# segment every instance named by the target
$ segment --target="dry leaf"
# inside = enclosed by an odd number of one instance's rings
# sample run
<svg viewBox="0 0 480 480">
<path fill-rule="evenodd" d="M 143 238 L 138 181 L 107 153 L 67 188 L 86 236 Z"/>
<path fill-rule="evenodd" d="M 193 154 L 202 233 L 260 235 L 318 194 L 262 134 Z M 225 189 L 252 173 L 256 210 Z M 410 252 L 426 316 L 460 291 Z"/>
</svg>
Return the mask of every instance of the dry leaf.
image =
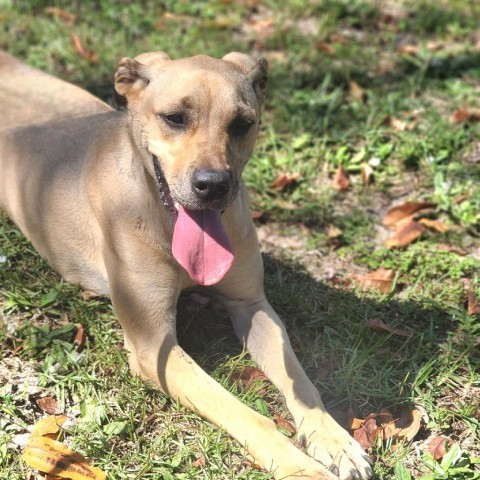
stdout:
<svg viewBox="0 0 480 480">
<path fill-rule="evenodd" d="M 253 210 L 251 210 L 250 213 L 251 218 L 255 220 L 260 218 L 263 217 L 264 213 L 259 211 Z"/>
<path fill-rule="evenodd" d="M 405 409 L 402 413 L 397 421 L 396 420 L 396 425 L 401 428 L 397 436 L 401 439 L 408 441 L 412 440 L 415 437 L 419 430 L 421 425 L 421 415 L 418 410 L 414 410 L 410 411 Z"/>
<path fill-rule="evenodd" d="M 336 33 L 334 33 L 330 35 L 330 41 L 334 43 L 347 44 L 349 43 L 349 39 L 343 35 Z"/>
<path fill-rule="evenodd" d="M 98 293 L 91 291 L 86 290 L 88 291 L 82 291 L 82 297 L 84 301 L 89 301 L 100 296 Z"/>
<path fill-rule="evenodd" d="M 76 52 L 79 57 L 92 63 L 97 63 L 99 59 L 98 55 L 92 50 L 85 48 L 81 39 L 78 35 L 72 33 L 71 37 L 71 42 Z"/>
<path fill-rule="evenodd" d="M 81 325 L 79 325 L 73 342 L 77 350 L 77 351 L 81 351 L 83 348 L 85 344 L 86 338 L 84 327 Z"/>
<path fill-rule="evenodd" d="M 332 224 L 329 224 L 327 227 L 327 235 L 329 240 L 337 239 L 341 237 L 343 235 L 343 231 L 339 228 Z"/>
<path fill-rule="evenodd" d="M 381 319 L 377 318 L 373 318 L 366 322 L 366 326 L 371 329 L 380 332 L 385 332 L 390 333 L 407 338 L 411 336 L 410 332 L 400 329 L 392 327 L 384 323 Z"/>
<path fill-rule="evenodd" d="M 363 289 L 368 290 L 375 290 L 379 291 L 383 293 L 388 293 L 392 290 L 393 281 L 395 277 L 395 272 L 391 270 L 382 267 L 377 270 L 363 275 L 352 274 L 352 276 Z"/>
<path fill-rule="evenodd" d="M 252 389 L 258 382 L 262 382 L 268 380 L 264 373 L 255 367 L 250 367 L 246 366 L 242 368 L 242 369 L 232 373 L 231 378 L 234 381 L 240 381 L 243 388 L 248 391 Z"/>
<path fill-rule="evenodd" d="M 40 436 L 53 435 L 58 433 L 62 424 L 67 420 L 67 416 L 63 415 L 56 415 L 54 416 L 46 417 L 36 422 L 32 430 L 31 436 Z"/>
<path fill-rule="evenodd" d="M 37 398 L 36 402 L 39 408 L 50 415 L 58 415 L 62 413 L 63 413 L 63 409 L 59 407 L 56 401 L 53 397 L 49 396 L 45 396 L 47 397 Z"/>
<path fill-rule="evenodd" d="M 316 43 L 316 46 L 318 50 L 325 52 L 330 55 L 334 55 L 335 53 L 335 51 L 334 46 L 329 43 L 322 41 L 320 41 Z"/>
<path fill-rule="evenodd" d="M 417 125 L 417 120 L 411 121 L 410 122 L 394 117 L 389 117 L 387 120 L 388 125 L 395 130 L 400 131 L 409 131 L 414 129 Z"/>
<path fill-rule="evenodd" d="M 449 244 L 438 244 L 436 247 L 441 250 L 446 250 L 450 252 L 454 253 L 458 255 L 463 256 L 467 255 L 468 252 L 465 250 L 454 246 Z"/>
<path fill-rule="evenodd" d="M 450 121 L 455 124 L 468 123 L 475 123 L 480 121 L 480 111 L 476 110 L 465 109 L 461 109 L 452 113 L 450 117 Z"/>
<path fill-rule="evenodd" d="M 29 442 L 22 453 L 22 459 L 30 466 L 37 469 L 42 472 L 73 480 L 106 480 L 106 474 L 98 468 L 90 466 L 84 457 L 78 453 L 70 450 L 62 443 L 45 436 L 32 436 Z"/>
<path fill-rule="evenodd" d="M 333 178 L 333 186 L 336 190 L 341 191 L 345 191 L 349 188 L 350 182 L 346 173 L 342 166 L 340 165 L 337 170 Z"/>
<path fill-rule="evenodd" d="M 395 224 L 419 211 L 428 209 L 432 209 L 436 208 L 436 204 L 428 202 L 411 202 L 409 201 L 395 206 L 389 209 L 383 218 L 382 222 L 385 227 L 395 229 Z"/>
<path fill-rule="evenodd" d="M 203 453 L 200 452 L 197 456 L 195 460 L 192 462 L 192 466 L 202 468 L 206 466 L 206 461 L 204 456 Z"/>
<path fill-rule="evenodd" d="M 413 55 L 418 55 L 420 50 L 420 49 L 418 45 L 404 45 L 399 48 L 399 52 L 401 53 Z"/>
<path fill-rule="evenodd" d="M 70 24 L 71 24 L 75 23 L 76 19 L 75 15 L 67 11 L 57 7 L 48 7 L 43 11 L 47 14 L 49 14 L 62 20 Z"/>
<path fill-rule="evenodd" d="M 277 425 L 293 435 L 294 434 L 296 433 L 296 429 L 291 422 L 285 419 L 279 415 L 278 414 L 274 414 L 274 420 Z"/>
<path fill-rule="evenodd" d="M 350 80 L 349 84 L 349 88 L 350 98 L 355 101 L 362 102 L 366 101 L 366 95 L 364 90 L 356 81 L 352 80 Z"/>
<path fill-rule="evenodd" d="M 431 441 L 429 446 L 429 450 L 433 458 L 437 461 L 444 457 L 446 451 L 446 447 L 450 446 L 454 443 L 451 439 L 441 436 L 437 436 Z"/>
<path fill-rule="evenodd" d="M 359 428 L 354 431 L 354 438 L 359 442 L 363 449 L 367 449 L 371 448 L 376 439 L 378 430 L 376 420 L 375 418 L 371 418 L 365 421 Z"/>
<path fill-rule="evenodd" d="M 384 241 L 384 245 L 389 249 L 393 248 L 404 247 L 408 246 L 421 236 L 421 234 L 425 231 L 425 227 L 419 223 L 410 218 L 401 222 L 398 229 L 394 235 Z"/>
<path fill-rule="evenodd" d="M 480 303 L 473 291 L 469 291 L 467 295 L 468 299 L 468 307 L 467 311 L 468 315 L 480 314 Z"/>
<path fill-rule="evenodd" d="M 280 173 L 274 181 L 270 184 L 270 188 L 275 189 L 281 191 L 287 186 L 297 182 L 301 178 L 301 174 L 298 172 L 292 174 L 286 173 Z"/>
<path fill-rule="evenodd" d="M 432 230 L 442 233 L 443 233 L 449 230 L 448 226 L 442 222 L 438 220 L 433 220 L 426 218 L 423 218 L 419 219 L 419 223 L 420 223 L 429 229 Z"/>
<path fill-rule="evenodd" d="M 361 178 L 363 183 L 366 188 L 370 185 L 372 177 L 373 177 L 373 169 L 369 163 L 367 162 L 362 162 L 361 167 Z"/>
</svg>

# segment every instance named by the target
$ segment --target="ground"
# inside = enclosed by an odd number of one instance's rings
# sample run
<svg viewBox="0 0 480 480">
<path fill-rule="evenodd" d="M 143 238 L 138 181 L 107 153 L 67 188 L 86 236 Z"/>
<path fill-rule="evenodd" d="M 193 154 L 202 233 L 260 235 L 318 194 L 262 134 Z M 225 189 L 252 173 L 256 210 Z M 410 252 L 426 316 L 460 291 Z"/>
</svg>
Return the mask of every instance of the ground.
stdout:
<svg viewBox="0 0 480 480">
<path fill-rule="evenodd" d="M 275 2 L 255 0 L 132 2 L 16 2 L 0 0 L 0 47 L 28 63 L 80 85 L 113 104 L 112 76 L 119 58 L 153 50 L 167 50 L 173 58 L 199 53 L 221 56 L 235 49 L 267 58 L 270 66 L 269 90 L 260 137 L 244 178 L 251 192 L 252 209 L 264 253 L 268 297 L 286 323 L 295 349 L 332 413 L 361 440 L 372 457 L 377 478 L 479 479 L 480 433 L 480 277 L 480 98 L 480 4 L 469 0 L 369 1 L 324 0 Z M 0 459 L 0 478 L 18 480 L 38 475 L 19 458 L 25 435 L 36 421 L 50 414 L 39 399 L 51 397 L 56 410 L 70 416 L 60 439 L 89 458 L 113 479 L 268 479 L 269 474 L 255 469 L 229 437 L 129 374 L 120 331 L 108 301 L 66 284 L 34 253 L 33 249 L 5 216 L 0 217 Z M 295 438 L 279 393 L 254 370 L 251 362 L 241 349 L 220 306 L 188 295 L 179 306 L 179 329 L 182 345 L 218 380 L 254 408 L 277 421 L 283 432 Z M 455 442 L 451 456 L 434 454 L 431 445 L 440 436 Z M 385 409 L 409 431 L 390 435 Z M 397 234 L 384 225 L 393 206 L 408 220 L 392 222 Z M 417 210 L 409 213 L 406 202 L 416 202 Z"/>
</svg>

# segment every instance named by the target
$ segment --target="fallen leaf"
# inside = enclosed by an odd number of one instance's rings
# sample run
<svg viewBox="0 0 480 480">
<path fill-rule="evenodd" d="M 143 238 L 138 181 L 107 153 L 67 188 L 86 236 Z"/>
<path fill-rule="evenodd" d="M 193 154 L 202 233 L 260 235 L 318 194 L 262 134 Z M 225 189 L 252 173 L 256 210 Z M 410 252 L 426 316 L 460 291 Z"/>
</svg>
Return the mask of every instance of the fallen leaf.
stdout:
<svg viewBox="0 0 480 480">
<path fill-rule="evenodd" d="M 348 44 L 349 43 L 349 39 L 343 35 L 336 33 L 334 33 L 330 35 L 330 41 L 334 43 L 344 44 Z"/>
<path fill-rule="evenodd" d="M 463 194 L 454 198 L 452 202 L 455 205 L 457 205 L 464 202 L 465 201 L 469 199 L 469 195 L 467 194 Z"/>
<path fill-rule="evenodd" d="M 411 336 L 411 332 L 396 328 L 390 326 L 384 323 L 380 318 L 374 318 L 367 321 L 366 324 L 367 327 L 375 331 L 382 332 L 390 333 L 407 338 Z"/>
<path fill-rule="evenodd" d="M 446 447 L 450 446 L 454 443 L 451 439 L 441 436 L 437 436 L 431 441 L 429 446 L 429 450 L 433 458 L 437 461 L 444 457 L 446 451 Z"/>
<path fill-rule="evenodd" d="M 280 173 L 275 180 L 274 179 L 270 185 L 270 188 L 275 189 L 281 191 L 287 186 L 297 182 L 301 177 L 301 175 L 298 171 L 292 174 L 288 173 Z"/>
<path fill-rule="evenodd" d="M 404 54 L 417 55 L 419 54 L 420 49 L 418 45 L 404 45 L 399 48 L 399 52 Z"/>
<path fill-rule="evenodd" d="M 480 121 L 480 111 L 476 110 L 465 109 L 461 109 L 454 112 L 450 115 L 450 121 L 455 124 L 468 123 L 475 123 Z"/>
<path fill-rule="evenodd" d="M 423 218 L 419 219 L 419 223 L 420 223 L 429 229 L 432 230 L 442 233 L 443 233 L 449 230 L 448 226 L 442 222 L 438 220 L 433 220 L 426 218 Z"/>
<path fill-rule="evenodd" d="M 32 436 L 29 442 L 22 453 L 22 459 L 30 466 L 37 469 L 42 472 L 73 480 L 106 480 L 106 474 L 96 467 L 90 466 L 85 458 L 78 453 L 70 450 L 62 443 L 45 436 Z"/>
<path fill-rule="evenodd" d="M 192 466 L 202 468 L 206 466 L 206 461 L 204 456 L 203 453 L 200 452 L 197 456 L 195 460 L 192 462 Z"/>
<path fill-rule="evenodd" d="M 415 437 L 419 430 L 421 425 L 421 415 L 419 411 L 415 409 L 411 411 L 404 408 L 395 424 L 401 428 L 397 435 L 400 439 L 408 441 L 412 440 Z"/>
<path fill-rule="evenodd" d="M 441 250 L 446 250 L 450 252 L 454 253 L 458 255 L 463 256 L 467 255 L 468 252 L 465 250 L 454 246 L 449 244 L 438 244 L 436 247 Z"/>
<path fill-rule="evenodd" d="M 81 39 L 78 35 L 72 33 L 71 37 L 71 42 L 76 52 L 79 57 L 92 63 L 98 63 L 99 58 L 97 54 L 92 50 L 85 48 Z"/>
<path fill-rule="evenodd" d="M 76 20 L 76 15 L 73 14 L 63 9 L 56 7 L 48 7 L 43 11 L 47 14 L 51 15 L 60 19 L 70 24 L 74 24 Z"/>
<path fill-rule="evenodd" d="M 78 325 L 76 334 L 73 342 L 77 350 L 77 351 L 81 351 L 83 348 L 85 344 L 86 338 L 84 327 L 80 324 L 81 325 Z"/>
<path fill-rule="evenodd" d="M 469 291 L 467 295 L 468 299 L 468 307 L 467 311 L 468 315 L 480 314 L 480 303 L 473 291 Z"/>
<path fill-rule="evenodd" d="M 352 80 L 350 80 L 349 85 L 349 90 L 350 98 L 355 101 L 362 102 L 366 101 L 366 94 L 364 90 L 356 81 Z"/>
<path fill-rule="evenodd" d="M 31 435 L 34 436 L 44 436 L 57 434 L 59 432 L 60 428 L 67 419 L 68 417 L 64 415 L 57 415 L 44 418 L 36 422 L 32 430 Z"/>
<path fill-rule="evenodd" d="M 394 229 L 396 224 L 401 220 L 410 216 L 419 211 L 429 209 L 433 209 L 437 206 L 435 203 L 427 202 L 412 202 L 408 201 L 397 205 L 389 209 L 383 218 L 382 222 L 385 227 Z"/>
<path fill-rule="evenodd" d="M 345 191 L 349 188 L 350 182 L 348 177 L 343 167 L 340 165 L 334 175 L 333 180 L 333 187 L 338 191 Z"/>
<path fill-rule="evenodd" d="M 373 171 L 374 173 L 372 166 L 367 162 L 362 162 L 361 165 L 361 173 L 360 171 L 362 181 L 365 187 L 369 186 L 373 177 Z"/>
<path fill-rule="evenodd" d="M 98 293 L 91 291 L 86 290 L 88 291 L 82 291 L 82 297 L 84 301 L 89 301 L 100 296 Z"/>
<path fill-rule="evenodd" d="M 343 231 L 339 228 L 332 224 L 329 224 L 327 227 L 327 238 L 331 240 L 340 238 L 343 234 Z"/>
<path fill-rule="evenodd" d="M 250 213 L 251 218 L 255 220 L 263 217 L 264 213 L 259 211 L 253 210 L 251 210 Z"/>
<path fill-rule="evenodd" d="M 275 413 L 274 416 L 274 420 L 277 425 L 278 426 L 282 428 L 288 432 L 292 435 L 296 433 L 296 429 L 293 424 L 289 421 L 280 416 L 280 415 Z"/>
<path fill-rule="evenodd" d="M 388 117 L 387 121 L 386 122 L 389 126 L 395 130 L 400 131 L 409 131 L 414 129 L 417 125 L 417 120 L 411 121 L 407 121 L 394 117 Z"/>
<path fill-rule="evenodd" d="M 334 55 L 335 54 L 335 50 L 334 46 L 329 43 L 322 41 L 320 41 L 316 43 L 316 45 L 317 49 L 326 53 L 330 55 Z"/>
<path fill-rule="evenodd" d="M 371 448 L 374 443 L 377 436 L 377 432 L 378 430 L 376 420 L 375 418 L 371 418 L 364 422 L 359 428 L 354 431 L 354 438 L 357 440 L 364 450 Z"/>
<path fill-rule="evenodd" d="M 363 289 L 368 290 L 375 290 L 379 291 L 383 293 L 388 293 L 392 290 L 393 281 L 395 277 L 395 271 L 381 267 L 375 271 L 366 274 L 360 275 L 356 274 L 352 274 L 352 276 Z"/>
<path fill-rule="evenodd" d="M 254 367 L 245 366 L 239 370 L 232 373 L 231 378 L 234 381 L 240 381 L 240 382 L 244 390 L 250 390 L 259 382 L 263 382 L 267 380 L 267 378 L 263 372 L 258 369 Z"/>
<path fill-rule="evenodd" d="M 410 218 L 405 220 L 400 224 L 398 229 L 393 236 L 385 240 L 384 244 L 388 249 L 405 247 L 409 245 L 419 238 L 424 231 L 425 231 L 425 227 L 421 224 Z"/>
<path fill-rule="evenodd" d="M 58 415 L 62 413 L 63 413 L 63 409 L 59 407 L 56 401 L 53 397 L 49 396 L 45 396 L 47 397 L 37 398 L 36 402 L 39 408 L 50 415 Z"/>
</svg>

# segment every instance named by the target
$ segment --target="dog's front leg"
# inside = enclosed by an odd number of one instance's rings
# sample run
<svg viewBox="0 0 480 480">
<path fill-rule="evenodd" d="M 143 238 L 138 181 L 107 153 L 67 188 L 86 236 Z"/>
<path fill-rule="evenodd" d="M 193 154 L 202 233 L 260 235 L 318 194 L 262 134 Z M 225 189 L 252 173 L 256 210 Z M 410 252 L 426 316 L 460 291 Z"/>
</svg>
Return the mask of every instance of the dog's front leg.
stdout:
<svg viewBox="0 0 480 480">
<path fill-rule="evenodd" d="M 332 480 L 336 478 L 317 462 L 299 450 L 283 435 L 276 428 L 272 421 L 255 412 L 237 399 L 199 367 L 181 348 L 177 342 L 175 326 L 175 309 L 179 291 L 175 272 L 154 261 L 148 262 L 144 253 L 138 257 L 144 261 L 140 269 L 128 269 L 117 264 L 110 267 L 109 271 L 112 301 L 123 328 L 131 366 L 134 371 L 158 386 L 166 393 L 188 408 L 225 430 L 245 447 L 259 465 L 273 473 L 276 479 L 319 480 Z"/>
<path fill-rule="evenodd" d="M 299 436 L 305 440 L 308 454 L 326 466 L 334 469 L 341 479 L 368 479 L 372 473 L 368 458 L 357 442 L 348 435 L 327 412 L 321 400 L 319 392 L 308 378 L 293 351 L 283 323 L 265 298 L 263 291 L 263 274 L 262 263 L 259 252 L 252 253 L 250 249 L 250 254 L 245 256 L 246 261 L 231 274 L 217 289 L 232 318 L 236 334 L 244 344 L 254 360 L 284 396 L 288 407 L 297 425 Z M 252 242 L 251 248 L 258 249 Z"/>
</svg>

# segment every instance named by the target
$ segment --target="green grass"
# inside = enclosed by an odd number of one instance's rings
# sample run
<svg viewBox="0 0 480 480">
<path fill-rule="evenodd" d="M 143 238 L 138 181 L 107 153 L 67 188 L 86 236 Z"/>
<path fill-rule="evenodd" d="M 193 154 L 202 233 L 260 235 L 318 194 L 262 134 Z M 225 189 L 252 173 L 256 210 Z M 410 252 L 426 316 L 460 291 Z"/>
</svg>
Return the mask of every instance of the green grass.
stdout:
<svg viewBox="0 0 480 480">
<path fill-rule="evenodd" d="M 480 129 L 477 123 L 452 124 L 450 114 L 460 109 L 480 109 L 480 81 L 478 35 L 480 3 L 468 0 L 395 2 L 347 0 L 234 2 L 223 1 L 61 2 L 0 0 L 0 46 L 28 63 L 80 85 L 113 104 L 112 76 L 118 59 L 151 50 L 165 50 L 175 58 L 200 53 L 221 56 L 234 49 L 268 57 L 270 68 L 268 98 L 257 148 L 244 176 L 256 211 L 261 212 L 258 227 L 274 236 L 265 241 L 266 287 L 270 300 L 287 324 L 292 343 L 308 373 L 321 390 L 327 407 L 341 419 L 349 409 L 359 418 L 382 409 L 417 408 L 422 412 L 423 424 L 415 439 L 392 452 L 387 442 L 371 449 L 378 479 L 438 478 L 472 479 L 480 476 L 474 457 L 480 457 L 480 316 L 467 314 L 465 282 L 480 299 Z M 106 299 L 83 300 L 79 288 L 64 283 L 35 253 L 4 215 L 0 219 L 0 281 L 0 431 L 0 478 L 27 479 L 30 470 L 19 458 L 18 436 L 44 415 L 36 405 L 35 391 L 52 395 L 73 420 L 61 435 L 68 444 L 91 458 L 114 479 L 268 479 L 268 474 L 250 468 L 240 448 L 227 436 L 129 374 L 120 329 Z M 179 310 L 180 342 L 208 372 L 261 413 L 287 415 L 281 398 L 270 385 L 244 391 L 229 377 L 241 365 L 252 365 L 247 355 L 242 352 L 223 313 L 183 300 Z M 381 226 L 381 217 L 391 205 L 408 199 L 434 201 L 438 206 L 428 215 L 450 226 L 446 233 L 426 232 L 419 241 L 403 250 L 388 250 L 381 244 L 387 233 Z M 395 290 L 387 294 L 361 291 L 349 275 L 383 267 L 396 271 Z M 428 458 L 428 442 L 437 435 L 449 436 L 462 449 L 439 469 Z M 369 330 L 364 324 L 373 317 L 412 333 L 409 339 Z M 347 170 L 352 184 L 347 192 L 336 192 L 331 178 L 340 164 Z M 269 186 L 280 173 L 300 173 L 300 180 L 279 192 Z M 86 49 L 96 54 L 98 62 L 80 58 L 71 44 L 71 34 L 79 35 Z M 374 170 L 374 182 L 366 188 L 360 178 L 361 162 L 368 162 Z M 81 353 L 72 344 L 79 324 L 84 326 L 88 338 Z M 52 5 L 75 15 L 73 23 L 45 11 Z M 392 117 L 416 124 L 410 130 L 397 130 L 387 120 Z M 465 257 L 437 248 L 446 243 L 466 250 Z M 353 98 L 352 80 L 362 87 L 364 100 Z M 334 242 L 327 234 L 331 224 L 342 231 Z M 412 54 L 404 45 L 419 47 Z"/>
</svg>

